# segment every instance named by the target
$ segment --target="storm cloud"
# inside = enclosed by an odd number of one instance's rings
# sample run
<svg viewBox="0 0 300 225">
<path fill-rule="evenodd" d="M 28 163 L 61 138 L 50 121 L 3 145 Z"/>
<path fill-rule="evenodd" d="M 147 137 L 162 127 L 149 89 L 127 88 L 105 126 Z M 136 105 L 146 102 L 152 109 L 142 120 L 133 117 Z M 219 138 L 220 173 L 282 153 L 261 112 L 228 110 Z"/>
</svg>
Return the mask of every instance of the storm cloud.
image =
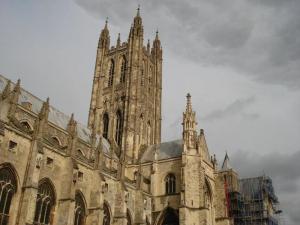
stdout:
<svg viewBox="0 0 300 225">
<path fill-rule="evenodd" d="M 268 175 L 273 179 L 276 192 L 282 205 L 287 225 L 298 225 L 300 220 L 299 216 L 300 194 L 299 168 L 300 106 L 300 0 L 174 0 L 129 0 L 52 0 L 36 1 L 0 0 L 0 73 L 13 81 L 21 77 L 21 86 L 40 98 L 45 100 L 49 95 L 51 104 L 61 111 L 69 115 L 74 111 L 76 120 L 86 123 L 89 105 L 97 46 L 100 32 L 104 25 L 106 17 L 109 17 L 109 27 L 112 45 L 116 45 L 117 33 L 121 32 L 121 41 L 126 41 L 138 4 L 140 4 L 144 28 L 144 40 L 153 39 L 158 28 L 163 50 L 162 129 L 162 140 L 166 141 L 180 138 L 182 134 L 182 113 L 185 109 L 185 96 L 189 91 L 192 96 L 193 109 L 196 113 L 198 125 L 197 130 L 204 128 L 210 153 L 221 159 L 225 151 L 229 152 L 232 163 L 242 177 Z"/>
<path fill-rule="evenodd" d="M 260 82 L 283 85 L 298 89 L 300 88 L 300 38 L 300 1 L 294 0 L 277 1 L 269 0 L 258 1 L 248 0 L 213 1 L 199 0 L 182 1 L 178 0 L 167 0 L 161 1 L 153 0 L 151 1 L 141 1 L 143 18 L 151 24 L 146 24 L 154 29 L 158 26 L 159 30 L 169 30 L 161 33 L 163 39 L 168 40 L 165 46 L 169 50 L 188 58 L 200 64 L 217 65 L 226 65 Z M 137 7 L 138 1 L 108 0 L 76 0 L 77 4 L 93 15 L 100 17 L 108 16 L 111 23 L 116 26 L 128 26 L 128 20 L 132 15 L 132 9 Z"/>
</svg>

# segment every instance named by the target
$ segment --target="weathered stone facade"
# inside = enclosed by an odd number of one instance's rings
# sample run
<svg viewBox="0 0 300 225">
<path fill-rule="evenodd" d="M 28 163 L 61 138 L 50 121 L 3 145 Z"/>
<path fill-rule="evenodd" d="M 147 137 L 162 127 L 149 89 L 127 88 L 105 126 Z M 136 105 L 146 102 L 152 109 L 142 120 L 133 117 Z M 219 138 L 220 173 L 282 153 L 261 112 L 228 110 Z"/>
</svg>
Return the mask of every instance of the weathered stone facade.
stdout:
<svg viewBox="0 0 300 225">
<path fill-rule="evenodd" d="M 61 225 L 84 224 L 88 225 L 163 224 L 198 225 L 228 225 L 232 222 L 228 216 L 224 183 L 224 170 L 219 171 L 215 158 L 210 156 L 205 139 L 204 130 L 196 131 L 196 115 L 192 109 L 191 96 L 187 95 L 187 106 L 183 116 L 183 135 L 182 140 L 161 143 L 161 102 L 162 80 L 162 47 L 157 33 L 152 45 L 143 46 L 144 41 L 142 19 L 138 13 L 135 18 L 126 43 L 121 43 L 119 36 L 115 47 L 110 47 L 110 39 L 107 23 L 101 33 L 97 53 L 88 123 L 86 127 L 75 121 L 73 116 L 67 116 L 50 105 L 49 99 L 43 101 L 21 88 L 20 81 L 13 83 L 0 75 L 0 192 L 0 225 L 48 224 Z"/>
</svg>

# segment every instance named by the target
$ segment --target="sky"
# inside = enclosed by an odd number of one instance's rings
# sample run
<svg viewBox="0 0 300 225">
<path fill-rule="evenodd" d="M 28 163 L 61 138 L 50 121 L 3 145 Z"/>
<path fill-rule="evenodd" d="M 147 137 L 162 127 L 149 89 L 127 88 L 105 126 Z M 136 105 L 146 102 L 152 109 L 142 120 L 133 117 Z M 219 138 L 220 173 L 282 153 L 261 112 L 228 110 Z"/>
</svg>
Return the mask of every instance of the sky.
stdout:
<svg viewBox="0 0 300 225">
<path fill-rule="evenodd" d="M 22 86 L 44 100 L 49 96 L 51 104 L 61 111 L 67 114 L 75 113 L 76 119 L 86 124 L 90 98 L 96 51 L 100 32 L 104 25 L 104 21 L 108 16 L 111 44 L 115 45 L 118 33 L 121 33 L 121 41 L 127 41 L 129 29 L 139 3 L 144 27 L 144 40 L 153 40 L 157 29 L 163 46 L 163 90 L 162 137 L 164 141 L 181 138 L 181 124 L 187 93 L 192 95 L 193 108 L 196 112 L 199 130 L 204 129 L 211 154 L 216 154 L 220 165 L 227 150 L 233 166 L 239 172 L 241 177 L 257 176 L 265 174 L 273 178 L 276 192 L 280 200 L 285 225 L 298 225 L 300 220 L 300 95 L 300 0 L 294 0 L 156 0 L 46 0 L 41 1 L 0 0 L 0 73 L 13 81 L 20 78 Z"/>
</svg>

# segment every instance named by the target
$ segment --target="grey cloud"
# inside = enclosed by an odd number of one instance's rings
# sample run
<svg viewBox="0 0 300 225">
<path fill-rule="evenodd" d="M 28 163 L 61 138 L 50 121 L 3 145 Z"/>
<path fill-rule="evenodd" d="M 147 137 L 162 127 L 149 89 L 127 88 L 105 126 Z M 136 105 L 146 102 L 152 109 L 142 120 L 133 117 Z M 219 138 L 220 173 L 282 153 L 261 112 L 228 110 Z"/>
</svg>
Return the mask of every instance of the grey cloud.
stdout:
<svg viewBox="0 0 300 225">
<path fill-rule="evenodd" d="M 254 103 L 255 102 L 255 98 L 253 96 L 245 99 L 238 99 L 223 109 L 220 109 L 213 111 L 207 115 L 203 117 L 203 120 L 211 121 L 219 119 L 223 119 L 224 117 L 233 116 L 239 114 L 245 118 L 251 119 L 255 119 L 260 116 L 259 115 L 254 113 L 250 113 L 244 112 L 243 111 L 246 107 Z"/>
<path fill-rule="evenodd" d="M 165 49 L 181 55 L 202 64 L 226 65 L 261 82 L 282 85 L 298 89 L 300 88 L 300 38 L 300 1 L 292 0 L 284 1 L 276 0 L 252 1 L 246 0 L 218 1 L 190 0 L 192 1 L 168 0 L 162 1 L 154 0 L 152 1 L 139 1 L 142 5 L 142 14 L 145 22 L 152 30 L 159 26 Z M 138 2 L 117 0 L 113 1 L 103 0 L 99 1 L 93 0 L 75 0 L 81 7 L 94 15 L 102 17 L 109 16 L 114 25 L 128 29 L 133 12 Z"/>
</svg>

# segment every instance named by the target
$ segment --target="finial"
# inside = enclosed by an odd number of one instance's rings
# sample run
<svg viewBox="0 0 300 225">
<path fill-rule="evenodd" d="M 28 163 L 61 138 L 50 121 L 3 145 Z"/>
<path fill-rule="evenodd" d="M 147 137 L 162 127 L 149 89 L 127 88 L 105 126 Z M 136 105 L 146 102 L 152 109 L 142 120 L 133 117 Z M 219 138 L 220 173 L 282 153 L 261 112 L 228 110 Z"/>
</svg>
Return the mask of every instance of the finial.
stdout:
<svg viewBox="0 0 300 225">
<path fill-rule="evenodd" d="M 137 16 L 140 16 L 140 4 L 138 4 L 137 12 Z"/>
<path fill-rule="evenodd" d="M 186 97 L 187 99 L 186 111 L 189 112 L 193 111 L 192 110 L 191 97 L 190 93 L 188 93 Z"/>
<path fill-rule="evenodd" d="M 159 32 L 157 27 L 156 32 L 156 39 L 158 39 L 158 36 Z"/>
<path fill-rule="evenodd" d="M 118 33 L 117 43 L 117 47 L 119 47 L 121 43 L 120 37 L 120 33 Z"/>
<path fill-rule="evenodd" d="M 106 17 L 105 23 L 105 27 L 107 30 L 108 22 L 108 17 Z"/>
</svg>

